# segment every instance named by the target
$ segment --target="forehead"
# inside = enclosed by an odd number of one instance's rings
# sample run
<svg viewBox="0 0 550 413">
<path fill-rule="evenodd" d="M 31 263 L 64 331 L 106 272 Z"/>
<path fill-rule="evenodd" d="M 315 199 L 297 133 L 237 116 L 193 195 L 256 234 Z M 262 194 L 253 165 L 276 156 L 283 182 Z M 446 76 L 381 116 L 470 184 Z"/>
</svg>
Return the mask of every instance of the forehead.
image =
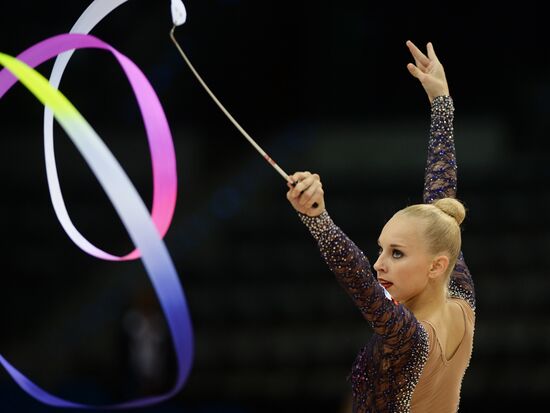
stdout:
<svg viewBox="0 0 550 413">
<path fill-rule="evenodd" d="M 379 240 L 381 244 L 397 244 L 406 246 L 409 245 L 417 245 L 420 239 L 423 227 L 423 223 L 419 219 L 400 215 L 392 217 L 383 228 L 380 235 Z"/>
</svg>

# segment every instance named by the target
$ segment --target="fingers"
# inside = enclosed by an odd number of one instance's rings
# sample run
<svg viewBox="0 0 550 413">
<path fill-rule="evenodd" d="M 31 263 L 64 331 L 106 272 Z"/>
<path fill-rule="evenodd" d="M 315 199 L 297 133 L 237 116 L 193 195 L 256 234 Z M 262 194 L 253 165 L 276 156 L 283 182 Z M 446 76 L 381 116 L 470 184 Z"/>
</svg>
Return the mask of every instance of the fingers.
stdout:
<svg viewBox="0 0 550 413">
<path fill-rule="evenodd" d="M 430 60 L 438 60 L 437 56 L 436 55 L 434 50 L 433 45 L 430 41 L 428 44 L 427 42 L 427 50 L 428 56 Z"/>
<path fill-rule="evenodd" d="M 308 172 L 298 173 L 293 175 L 293 178 L 298 178 L 297 183 L 295 184 L 291 194 L 294 198 L 298 197 L 316 182 L 320 182 L 320 177 L 316 174 L 312 174 Z"/>
<path fill-rule="evenodd" d="M 289 201 L 292 202 L 294 201 L 294 197 L 292 195 L 292 188 L 287 192 L 286 196 Z"/>
<path fill-rule="evenodd" d="M 417 63 L 425 67 L 429 65 L 430 61 L 430 59 L 416 47 L 412 41 L 408 40 L 406 44 Z"/>
<path fill-rule="evenodd" d="M 298 211 L 311 216 L 317 215 L 321 213 L 324 208 L 324 190 L 323 190 L 320 182 L 318 180 L 312 185 L 303 193 L 296 198 L 291 194 L 287 192 L 287 198 L 291 203 Z"/>
<path fill-rule="evenodd" d="M 290 177 L 295 184 L 286 183 L 289 189 L 287 193 L 287 199 L 292 202 L 296 202 L 299 206 L 306 206 L 313 197 L 320 193 L 322 194 L 322 184 L 318 174 L 312 174 L 309 172 L 299 172 L 294 174 Z"/>
<path fill-rule="evenodd" d="M 306 206 L 311 207 L 315 203 L 313 198 L 318 201 L 319 195 L 323 195 L 322 185 L 320 181 L 314 181 L 312 185 L 302 193 L 299 199 L 299 206 Z"/>
<path fill-rule="evenodd" d="M 313 217 L 320 215 L 325 209 L 324 192 L 319 175 L 308 172 L 298 172 L 289 177 L 291 182 L 287 182 L 288 191 L 286 195 L 288 200 L 297 212 Z"/>
<path fill-rule="evenodd" d="M 304 171 L 306 172 L 297 172 L 292 175 L 289 177 L 292 181 L 294 185 L 312 175 L 309 171 Z"/>
<path fill-rule="evenodd" d="M 422 82 L 426 74 L 413 64 L 412 63 L 408 63 L 410 64 L 407 64 L 407 68 L 411 74 L 412 75 L 416 78 L 420 80 Z"/>
</svg>

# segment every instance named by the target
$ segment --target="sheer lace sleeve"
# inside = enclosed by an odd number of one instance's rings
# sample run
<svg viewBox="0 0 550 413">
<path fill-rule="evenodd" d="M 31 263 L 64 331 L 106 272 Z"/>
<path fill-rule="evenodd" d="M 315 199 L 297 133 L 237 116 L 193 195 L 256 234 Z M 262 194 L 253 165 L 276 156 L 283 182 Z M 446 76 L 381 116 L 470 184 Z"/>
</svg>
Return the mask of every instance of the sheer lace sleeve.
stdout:
<svg viewBox="0 0 550 413">
<path fill-rule="evenodd" d="M 454 106 L 451 96 L 439 96 L 432 101 L 430 135 L 424 184 L 423 199 L 424 203 L 431 203 L 441 198 L 448 197 L 455 198 L 457 190 L 457 166 L 453 132 Z M 472 278 L 461 252 L 450 279 L 450 296 L 466 300 L 474 310 L 475 308 L 475 292 Z"/>
<path fill-rule="evenodd" d="M 372 273 L 369 262 L 364 254 L 333 222 L 326 211 L 318 217 L 312 218 L 300 214 L 301 218 L 317 241 L 323 257 L 341 285 L 352 299 L 361 312 L 365 319 L 369 321 L 375 333 L 369 342 L 359 353 L 355 361 L 349 378 L 352 384 L 353 400 L 353 411 L 357 413 L 370 412 L 408 412 L 413 392 L 426 362 L 429 350 L 429 336 L 423 325 L 402 305 L 396 303 L 386 297 L 384 288 L 379 284 Z"/>
<path fill-rule="evenodd" d="M 415 317 L 403 306 L 397 304 L 386 296 L 385 290 L 377 281 L 372 273 L 369 261 L 363 253 L 333 222 L 325 210 L 320 216 L 314 218 L 300 214 L 300 218 L 306 225 L 318 243 L 321 254 L 340 284 L 352 299 L 366 320 L 368 320 L 375 332 L 387 340 L 386 344 L 397 344 L 402 337 L 411 335 L 411 329 L 416 329 L 417 322 Z"/>
<path fill-rule="evenodd" d="M 451 97 L 447 96 L 439 96 L 434 99 L 431 108 L 431 115 L 430 134 L 425 174 L 423 198 L 424 203 L 431 203 L 441 198 L 448 197 L 455 198 L 457 187 L 457 165 L 455 155 L 455 150 L 453 132 L 454 106 Z"/>
</svg>

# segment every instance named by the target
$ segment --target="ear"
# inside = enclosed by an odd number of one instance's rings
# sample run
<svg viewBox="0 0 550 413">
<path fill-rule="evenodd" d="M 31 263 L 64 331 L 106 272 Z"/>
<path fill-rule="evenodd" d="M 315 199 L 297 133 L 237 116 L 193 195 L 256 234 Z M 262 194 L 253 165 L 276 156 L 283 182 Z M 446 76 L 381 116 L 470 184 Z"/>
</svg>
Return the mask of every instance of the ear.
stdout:
<svg viewBox="0 0 550 413">
<path fill-rule="evenodd" d="M 445 255 L 439 255 L 434 258 L 430 266 L 428 276 L 432 279 L 436 279 L 445 275 L 447 271 L 449 264 L 449 257 Z"/>
</svg>

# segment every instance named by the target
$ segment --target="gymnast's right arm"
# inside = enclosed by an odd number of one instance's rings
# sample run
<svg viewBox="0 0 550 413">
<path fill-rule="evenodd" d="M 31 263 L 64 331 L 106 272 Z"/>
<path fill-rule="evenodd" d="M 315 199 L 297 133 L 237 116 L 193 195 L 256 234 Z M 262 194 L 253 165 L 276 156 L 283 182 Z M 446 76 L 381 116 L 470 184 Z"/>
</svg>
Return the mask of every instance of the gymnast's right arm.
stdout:
<svg viewBox="0 0 550 413">
<path fill-rule="evenodd" d="M 297 183 L 294 187 L 290 183 L 287 198 L 294 208 L 317 242 L 322 256 L 341 285 L 352 299 L 366 320 L 368 320 L 376 333 L 384 337 L 386 344 L 397 346 L 404 337 L 411 337 L 418 328 L 418 323 L 412 314 L 404 306 L 396 304 L 387 298 L 384 290 L 373 275 L 369 261 L 360 249 L 335 225 L 325 209 L 324 193 L 319 176 L 308 172 L 297 172 L 290 178 Z M 318 205 L 314 208 L 312 207 L 314 203 Z"/>
</svg>

